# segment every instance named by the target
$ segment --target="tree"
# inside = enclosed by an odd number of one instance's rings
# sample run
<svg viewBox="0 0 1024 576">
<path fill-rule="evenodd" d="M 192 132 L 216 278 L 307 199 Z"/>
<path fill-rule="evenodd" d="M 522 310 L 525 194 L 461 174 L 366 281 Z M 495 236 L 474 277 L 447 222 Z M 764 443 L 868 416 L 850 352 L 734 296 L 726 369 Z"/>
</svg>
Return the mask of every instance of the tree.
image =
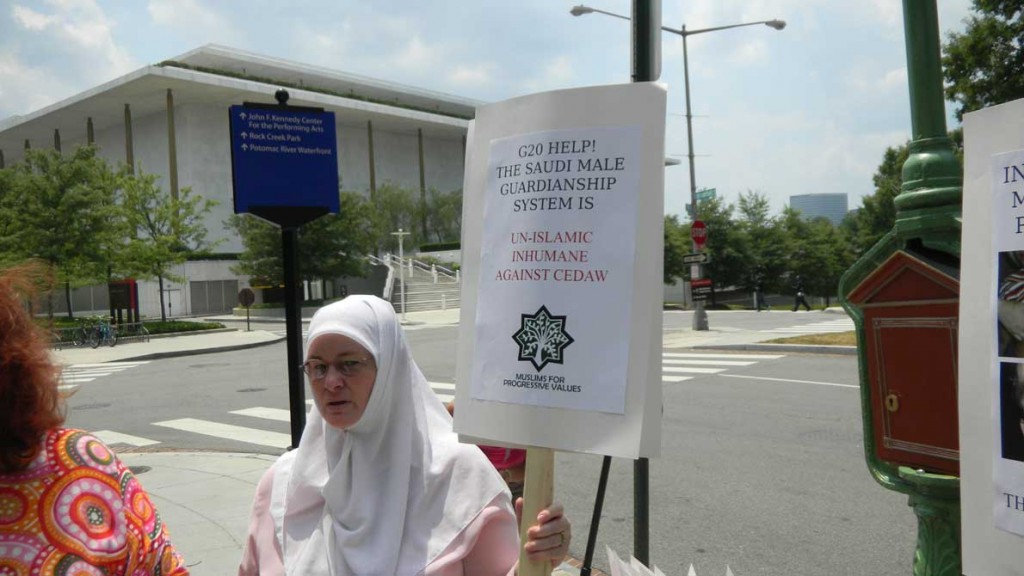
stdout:
<svg viewBox="0 0 1024 576">
<path fill-rule="evenodd" d="M 6 252 L 6 259 L 22 260 L 32 258 L 40 260 L 49 267 L 57 281 L 64 285 L 69 318 L 73 316 L 71 301 L 71 287 L 102 281 L 106 277 L 110 254 L 119 242 L 118 211 L 116 204 L 117 177 L 106 162 L 97 156 L 95 147 L 84 146 L 65 156 L 54 150 L 38 149 L 28 150 L 23 161 L 12 168 L 3 201 L 3 216 L 7 223 L 4 227 L 0 245 Z M 48 298 L 49 314 L 53 316 L 52 292 Z"/>
<path fill-rule="evenodd" d="M 403 243 L 405 247 L 417 246 L 425 240 L 421 237 L 420 214 L 421 206 L 416 194 L 411 190 L 388 182 L 377 189 L 374 199 L 374 211 L 372 220 L 375 226 L 375 233 L 378 239 L 378 248 L 383 251 L 397 252 L 399 247 L 398 238 L 392 234 L 400 229 L 411 234 L 404 238 Z"/>
<path fill-rule="evenodd" d="M 964 113 L 1024 97 L 1024 45 L 1021 40 L 1024 36 L 1024 5 L 1018 0 L 973 0 L 972 10 L 976 13 L 966 19 L 966 29 L 961 33 L 950 33 L 943 49 L 944 55 L 942 59 L 945 80 L 947 85 L 945 90 L 947 98 L 958 103 L 957 118 L 961 120 Z"/>
<path fill-rule="evenodd" d="M 744 237 L 733 219 L 734 206 L 723 204 L 721 199 L 717 198 L 700 202 L 698 206 L 698 217 L 705 223 L 707 230 L 706 250 L 712 260 L 703 266 L 704 277 L 712 278 L 716 286 L 746 285 L 748 278 L 745 257 Z M 689 227 L 687 227 L 685 236 L 689 237 Z"/>
<path fill-rule="evenodd" d="M 664 253 L 663 280 L 665 284 L 672 284 L 678 279 L 684 279 L 688 275 L 690 266 L 683 263 L 683 256 L 691 252 L 691 240 L 688 234 L 688 228 L 683 226 L 676 215 L 665 215 L 664 220 Z"/>
<path fill-rule="evenodd" d="M 901 190 L 902 182 L 902 168 L 908 157 L 908 144 L 895 148 L 890 147 L 885 150 L 882 162 L 873 176 L 875 191 L 872 195 L 864 196 L 862 207 L 857 214 L 856 236 L 853 240 L 857 254 L 862 254 L 873 246 L 895 226 L 896 212 L 894 200 Z"/>
<path fill-rule="evenodd" d="M 311 280 L 349 276 L 364 276 L 366 272 L 364 256 L 372 252 L 378 241 L 373 207 L 359 193 L 341 192 L 341 213 L 327 215 L 298 228 L 299 273 L 304 280 Z M 256 283 L 277 286 L 282 284 L 284 279 L 280 228 L 250 215 L 232 215 L 227 224 L 236 230 L 243 241 L 244 249 L 233 271 L 253 277 Z"/>
<path fill-rule="evenodd" d="M 216 201 L 193 195 L 190 188 L 182 188 L 176 198 L 163 191 L 157 183 L 155 175 L 142 173 L 134 176 L 124 171 L 121 175 L 122 184 L 119 196 L 119 204 L 128 234 L 126 244 L 115 259 L 121 271 L 144 278 L 156 278 L 159 284 L 161 319 L 166 321 L 163 284 L 164 277 L 177 281 L 185 280 L 170 272 L 173 266 L 183 263 L 191 255 L 205 253 L 214 247 L 206 241 L 207 230 L 202 218 L 216 205 Z"/>
<path fill-rule="evenodd" d="M 462 189 L 444 193 L 440 192 L 432 187 L 428 192 L 426 207 L 426 217 L 428 232 L 427 242 L 442 242 L 459 241 L 461 235 Z"/>
<path fill-rule="evenodd" d="M 737 224 L 740 234 L 740 244 L 745 264 L 746 277 L 742 283 L 752 289 L 760 282 L 765 290 L 778 290 L 782 288 L 778 281 L 785 271 L 786 263 L 785 244 L 777 219 L 770 215 L 770 203 L 766 195 L 752 191 L 740 195 L 737 208 L 740 218 Z"/>
</svg>

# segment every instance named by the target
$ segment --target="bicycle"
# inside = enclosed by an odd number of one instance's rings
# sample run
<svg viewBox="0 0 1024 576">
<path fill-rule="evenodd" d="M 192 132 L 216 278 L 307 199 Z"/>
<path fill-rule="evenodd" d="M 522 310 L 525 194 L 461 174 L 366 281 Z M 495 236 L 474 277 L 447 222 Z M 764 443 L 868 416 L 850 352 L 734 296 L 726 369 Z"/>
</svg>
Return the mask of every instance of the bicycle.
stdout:
<svg viewBox="0 0 1024 576">
<path fill-rule="evenodd" d="M 116 328 L 110 322 L 105 319 L 101 319 L 89 335 L 89 343 L 92 348 L 97 348 L 101 343 L 105 343 L 112 347 L 116 346 L 117 340 Z"/>
</svg>

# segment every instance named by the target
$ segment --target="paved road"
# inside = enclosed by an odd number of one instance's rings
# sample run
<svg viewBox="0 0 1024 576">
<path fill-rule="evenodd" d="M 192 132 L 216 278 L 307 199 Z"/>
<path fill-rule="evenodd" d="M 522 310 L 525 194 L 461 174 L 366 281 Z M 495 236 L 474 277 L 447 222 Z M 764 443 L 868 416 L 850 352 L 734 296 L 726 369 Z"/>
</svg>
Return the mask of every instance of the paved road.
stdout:
<svg viewBox="0 0 1024 576">
<path fill-rule="evenodd" d="M 663 456 L 651 462 L 651 558 L 671 573 L 685 574 L 691 562 L 700 574 L 724 574 L 727 563 L 737 576 L 757 574 L 802 575 L 907 574 L 912 556 L 916 523 L 904 499 L 872 483 L 863 461 L 855 358 L 817 355 L 723 354 L 670 349 L 663 356 L 665 404 Z M 205 449 L 278 453 L 288 444 L 287 401 L 284 345 L 280 344 L 249 350 L 119 365 L 115 371 L 98 367 L 75 367 L 79 379 L 91 378 L 70 401 L 69 424 L 112 434 L 107 438 L 127 451 L 134 443 L 157 442 L 139 449 Z M 556 472 L 558 497 L 565 502 L 577 529 L 572 554 L 583 556 L 601 459 L 596 456 L 559 454 Z M 615 460 L 599 540 L 599 559 L 606 543 L 623 552 L 632 550 L 632 462 Z M 407 337 L 429 381 L 443 384 L 453 382 L 455 327 L 410 331 Z M 831 315 L 786 313 L 808 324 L 836 320 Z M 784 329 L 790 322 L 784 318 L 764 329 Z M 756 317 L 732 321 L 762 321 Z"/>
</svg>

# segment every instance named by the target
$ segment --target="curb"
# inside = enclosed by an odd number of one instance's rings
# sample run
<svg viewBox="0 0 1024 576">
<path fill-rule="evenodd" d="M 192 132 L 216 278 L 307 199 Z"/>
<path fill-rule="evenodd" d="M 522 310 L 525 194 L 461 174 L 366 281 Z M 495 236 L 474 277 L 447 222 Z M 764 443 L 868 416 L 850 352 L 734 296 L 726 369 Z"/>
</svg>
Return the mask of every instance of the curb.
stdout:
<svg viewBox="0 0 1024 576">
<path fill-rule="evenodd" d="M 220 346 L 201 349 L 194 349 L 160 352 L 152 353 L 129 357 L 121 358 L 115 361 L 121 362 L 126 361 L 138 361 L 197 355 L 240 350 L 258 347 L 277 343 L 287 339 L 283 336 L 277 338 L 260 342 L 251 343 L 228 346 Z"/>
<path fill-rule="evenodd" d="M 847 355 L 856 355 L 858 350 L 856 346 L 812 345 L 772 344 L 753 343 L 751 344 L 726 344 L 696 345 L 691 348 L 708 350 L 717 349 L 751 351 L 771 351 L 778 352 L 824 354 Z"/>
</svg>

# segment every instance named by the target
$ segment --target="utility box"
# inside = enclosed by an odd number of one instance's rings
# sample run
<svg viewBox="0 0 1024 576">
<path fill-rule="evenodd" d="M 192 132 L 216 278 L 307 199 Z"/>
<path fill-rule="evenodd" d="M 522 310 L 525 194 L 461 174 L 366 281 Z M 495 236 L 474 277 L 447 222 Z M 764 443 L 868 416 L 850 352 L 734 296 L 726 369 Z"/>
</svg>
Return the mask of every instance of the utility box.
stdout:
<svg viewBox="0 0 1024 576">
<path fill-rule="evenodd" d="M 959 300 L 959 264 L 947 255 L 939 253 L 929 254 L 899 249 L 848 294 L 847 300 L 863 311 L 863 352 L 866 362 L 871 429 L 875 450 L 879 458 L 892 464 L 955 476 L 959 476 L 959 437 L 957 395 Z"/>
</svg>

